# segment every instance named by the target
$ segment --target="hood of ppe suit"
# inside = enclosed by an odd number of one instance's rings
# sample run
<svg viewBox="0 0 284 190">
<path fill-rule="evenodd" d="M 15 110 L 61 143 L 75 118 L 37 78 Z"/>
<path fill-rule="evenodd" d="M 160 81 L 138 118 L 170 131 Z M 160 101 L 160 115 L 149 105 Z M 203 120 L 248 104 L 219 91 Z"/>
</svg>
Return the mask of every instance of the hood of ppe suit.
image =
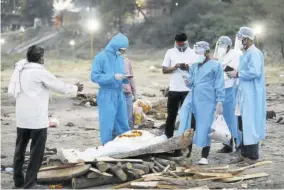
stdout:
<svg viewBox="0 0 284 190">
<path fill-rule="evenodd" d="M 120 33 L 116 35 L 110 40 L 110 41 L 106 47 L 105 49 L 106 51 L 115 53 L 121 48 L 128 48 L 129 44 L 128 38 L 124 35 Z"/>
</svg>

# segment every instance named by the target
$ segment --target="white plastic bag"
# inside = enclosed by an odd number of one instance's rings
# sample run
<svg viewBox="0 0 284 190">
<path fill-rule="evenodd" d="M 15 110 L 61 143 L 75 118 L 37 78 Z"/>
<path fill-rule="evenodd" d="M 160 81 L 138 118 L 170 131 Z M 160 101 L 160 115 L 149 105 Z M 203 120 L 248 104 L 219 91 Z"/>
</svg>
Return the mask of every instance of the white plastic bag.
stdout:
<svg viewBox="0 0 284 190">
<path fill-rule="evenodd" d="M 223 115 L 217 115 L 214 122 L 213 123 L 211 127 L 212 131 L 209 135 L 213 140 L 219 141 L 223 143 L 228 144 L 231 139 L 231 134 L 226 123 L 224 118 Z"/>
</svg>

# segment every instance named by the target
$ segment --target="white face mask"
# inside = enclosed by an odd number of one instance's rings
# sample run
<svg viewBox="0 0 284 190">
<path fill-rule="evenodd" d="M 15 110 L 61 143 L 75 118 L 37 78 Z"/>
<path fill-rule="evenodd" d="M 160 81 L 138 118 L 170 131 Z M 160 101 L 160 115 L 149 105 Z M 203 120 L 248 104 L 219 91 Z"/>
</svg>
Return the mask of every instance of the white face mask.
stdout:
<svg viewBox="0 0 284 190">
<path fill-rule="evenodd" d="M 198 55 L 197 62 L 195 63 L 202 64 L 205 60 L 207 58 L 203 55 Z"/>
<path fill-rule="evenodd" d="M 219 47 L 217 51 L 217 56 L 218 60 L 222 62 L 224 58 L 224 56 L 225 56 L 227 52 L 227 48 L 223 47 Z"/>
</svg>

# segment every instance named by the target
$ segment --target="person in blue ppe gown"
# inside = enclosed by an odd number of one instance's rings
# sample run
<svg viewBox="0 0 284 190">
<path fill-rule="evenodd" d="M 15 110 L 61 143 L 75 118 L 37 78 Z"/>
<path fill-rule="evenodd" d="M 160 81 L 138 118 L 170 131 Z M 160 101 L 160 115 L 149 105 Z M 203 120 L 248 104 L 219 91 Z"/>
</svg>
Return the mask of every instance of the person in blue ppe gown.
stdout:
<svg viewBox="0 0 284 190">
<path fill-rule="evenodd" d="M 211 126 L 213 122 L 215 113 L 218 114 L 223 114 L 223 108 L 222 104 L 225 100 L 224 79 L 224 75 L 223 71 L 222 66 L 218 61 L 211 59 L 210 55 L 210 47 L 208 43 L 204 41 L 200 41 L 202 42 L 197 42 L 194 46 L 195 53 L 199 56 L 197 63 L 193 64 L 189 70 L 189 77 L 184 77 L 185 82 L 191 90 L 187 96 L 179 112 L 180 121 L 180 125 L 177 134 L 178 136 L 183 134 L 190 126 L 195 129 L 195 133 L 193 138 L 193 142 L 196 146 L 204 148 L 202 150 L 201 159 L 198 163 L 204 165 L 208 164 L 208 158 L 210 150 L 211 139 L 209 135 L 211 131 Z M 189 148 L 189 157 L 192 149 L 192 144 Z M 195 125 L 192 125 L 192 122 L 195 122 Z"/>
<path fill-rule="evenodd" d="M 104 50 L 103 50 L 95 56 L 92 67 L 91 76 L 91 80 L 99 85 L 100 87 L 98 94 L 97 100 L 99 112 L 100 134 L 101 138 L 101 142 L 103 145 L 112 140 L 113 138 L 112 131 L 113 133 L 114 129 L 117 136 L 130 130 L 128 123 L 127 111 L 126 104 L 125 96 L 123 92 L 123 84 L 127 84 L 129 82 L 125 74 L 124 61 L 121 55 L 128 48 L 129 44 L 128 38 L 124 34 L 119 33 L 112 38 Z"/>
<path fill-rule="evenodd" d="M 222 148 L 216 152 L 221 153 L 229 153 L 233 151 L 233 138 L 235 142 L 236 148 L 238 148 L 241 142 L 241 134 L 238 129 L 237 117 L 235 114 L 236 101 L 237 83 L 237 79 L 233 78 L 229 78 L 226 73 L 224 73 L 225 89 L 225 99 L 223 103 L 224 112 L 223 115 L 226 122 L 231 133 L 232 138 L 229 144 L 224 144 L 223 148 Z M 227 36 L 221 36 L 218 40 L 215 47 L 214 58 L 218 60 L 222 65 L 224 71 L 238 70 L 239 66 L 239 60 L 242 52 L 232 49 L 232 40 Z"/>
<path fill-rule="evenodd" d="M 242 57 L 241 55 L 239 70 L 227 72 L 228 76 L 234 78 L 239 78 L 239 86 L 237 96 L 237 104 L 235 113 L 239 116 L 239 127 L 242 132 L 242 136 L 241 157 L 234 161 L 233 162 L 253 163 L 259 159 L 259 142 L 265 138 L 266 132 L 266 89 L 264 73 L 264 57 L 261 51 L 254 45 L 254 41 L 255 35 L 252 29 L 248 27 L 241 27 L 237 34 L 237 38 L 242 45 L 242 49 L 244 53 Z"/>
</svg>

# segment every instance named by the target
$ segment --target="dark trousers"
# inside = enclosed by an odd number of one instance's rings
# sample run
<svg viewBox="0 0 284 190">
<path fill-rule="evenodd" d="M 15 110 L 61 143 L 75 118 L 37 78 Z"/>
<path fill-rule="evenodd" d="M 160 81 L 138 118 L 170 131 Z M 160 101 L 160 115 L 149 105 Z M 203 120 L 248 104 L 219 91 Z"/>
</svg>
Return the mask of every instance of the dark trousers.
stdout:
<svg viewBox="0 0 284 190">
<path fill-rule="evenodd" d="M 175 126 L 176 119 L 178 112 L 179 107 L 181 106 L 188 93 L 187 91 L 185 92 L 181 92 L 169 91 L 168 94 L 167 110 L 168 114 L 166 122 L 165 133 L 165 135 L 169 138 L 173 137 Z"/>
<path fill-rule="evenodd" d="M 259 143 L 251 145 L 245 145 L 243 144 L 243 140 L 242 138 L 241 150 L 241 154 L 242 156 L 250 159 L 255 160 L 259 159 Z M 239 127 L 238 125 L 240 131 L 243 131 L 243 127 L 242 120 L 241 116 L 238 116 L 238 123 Z"/>
<path fill-rule="evenodd" d="M 42 163 L 43 157 L 44 155 L 45 145 L 47 137 L 47 128 L 39 129 L 31 129 L 17 128 L 17 133 L 16 146 L 14 156 L 14 183 L 16 187 L 30 188 L 31 187 L 36 183 L 37 179 L 37 175 Z M 27 145 L 30 139 L 31 139 L 30 154 L 30 158 L 28 166 L 25 177 L 24 176 L 23 170 L 23 166 L 25 159 L 25 154 Z"/>
<path fill-rule="evenodd" d="M 207 146 L 202 148 L 201 156 L 202 158 L 206 158 L 207 159 L 209 155 L 210 150 L 210 146 Z M 192 115 L 191 124 L 191 128 L 194 129 L 195 132 L 196 126 L 196 121 L 193 113 Z M 189 148 L 189 154 L 191 154 L 192 150 L 192 145 L 193 147 L 192 143 L 188 148 Z M 190 158 L 190 155 L 189 156 Z"/>
</svg>

